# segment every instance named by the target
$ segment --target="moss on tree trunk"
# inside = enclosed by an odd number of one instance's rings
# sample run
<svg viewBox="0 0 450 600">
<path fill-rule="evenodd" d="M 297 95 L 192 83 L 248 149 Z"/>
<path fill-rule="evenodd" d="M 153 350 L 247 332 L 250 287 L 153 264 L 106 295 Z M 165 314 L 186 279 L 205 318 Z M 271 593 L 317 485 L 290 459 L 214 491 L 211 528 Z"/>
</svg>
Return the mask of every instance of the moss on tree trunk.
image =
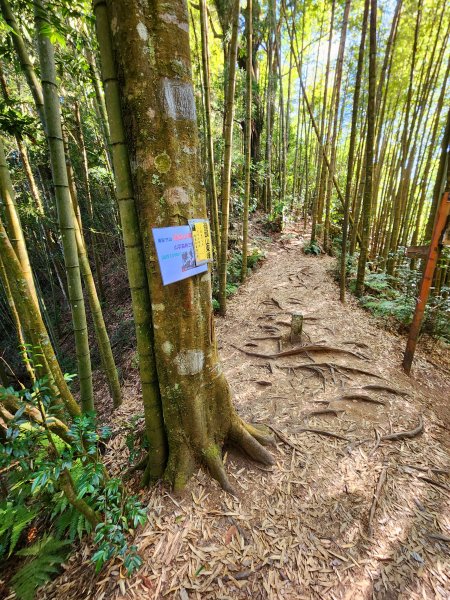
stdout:
<svg viewBox="0 0 450 600">
<path fill-rule="evenodd" d="M 205 465 L 225 489 L 231 489 L 222 462 L 222 445 L 228 441 L 242 448 L 254 459 L 267 463 L 273 462 L 271 456 L 259 442 L 269 442 L 271 437 L 243 424 L 233 407 L 229 385 L 222 372 L 218 357 L 211 301 L 211 280 L 209 272 L 163 287 L 153 242 L 152 227 L 186 225 L 188 218 L 206 218 L 206 198 L 200 168 L 196 110 L 191 75 L 187 5 L 172 0 L 171 2 L 107 1 L 121 91 L 122 107 L 128 143 L 151 297 L 156 365 L 169 451 L 166 475 L 176 489 L 182 489 L 198 463 Z"/>
</svg>

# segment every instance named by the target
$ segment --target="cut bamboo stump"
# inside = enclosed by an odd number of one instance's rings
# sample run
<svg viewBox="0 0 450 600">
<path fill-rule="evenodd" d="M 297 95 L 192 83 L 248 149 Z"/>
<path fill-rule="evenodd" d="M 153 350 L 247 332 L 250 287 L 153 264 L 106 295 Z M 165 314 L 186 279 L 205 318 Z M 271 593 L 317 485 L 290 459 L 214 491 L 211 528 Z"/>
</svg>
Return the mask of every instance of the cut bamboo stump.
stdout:
<svg viewBox="0 0 450 600">
<path fill-rule="evenodd" d="M 290 339 L 291 343 L 300 342 L 302 334 L 303 322 L 304 318 L 302 313 L 298 312 L 293 312 L 291 315 L 291 328 Z"/>
</svg>

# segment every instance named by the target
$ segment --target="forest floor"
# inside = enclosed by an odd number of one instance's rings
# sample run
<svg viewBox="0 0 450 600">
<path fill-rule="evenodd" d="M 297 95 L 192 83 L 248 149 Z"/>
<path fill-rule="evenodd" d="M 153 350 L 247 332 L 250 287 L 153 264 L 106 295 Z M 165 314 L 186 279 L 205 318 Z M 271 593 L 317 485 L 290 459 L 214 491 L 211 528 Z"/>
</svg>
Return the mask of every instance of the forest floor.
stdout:
<svg viewBox="0 0 450 600">
<path fill-rule="evenodd" d="M 40 597 L 44 598 L 113 599 L 289 599 L 450 598 L 450 386 L 448 350 L 428 342 L 417 354 L 411 378 L 400 369 L 405 337 L 387 330 L 350 297 L 346 306 L 339 303 L 339 290 L 333 278 L 335 258 L 306 256 L 301 250 L 305 240 L 297 227 L 267 242 L 267 259 L 230 301 L 227 318 L 217 320 L 221 357 L 240 415 L 249 421 L 263 422 L 272 427 L 278 441 L 273 451 L 277 464 L 267 470 L 229 449 L 225 455 L 226 469 L 239 497 L 224 494 L 206 472 L 199 470 L 182 497 L 175 497 L 164 484 L 140 493 L 148 509 L 148 522 L 134 537 L 145 564 L 135 576 L 125 580 L 118 563 L 108 566 L 96 577 L 88 558 L 91 548 L 84 546 L 70 557 L 63 573 Z M 112 416 L 116 434 L 107 446 L 106 461 L 116 472 L 127 463 L 126 420 L 141 413 L 135 374 L 127 383 L 125 404 Z M 290 313 L 297 310 L 305 314 L 303 344 L 328 345 L 331 349 L 274 358 L 257 357 L 247 353 L 273 355 L 293 348 L 289 340 Z M 413 430 L 412 437 L 391 436 Z"/>
</svg>

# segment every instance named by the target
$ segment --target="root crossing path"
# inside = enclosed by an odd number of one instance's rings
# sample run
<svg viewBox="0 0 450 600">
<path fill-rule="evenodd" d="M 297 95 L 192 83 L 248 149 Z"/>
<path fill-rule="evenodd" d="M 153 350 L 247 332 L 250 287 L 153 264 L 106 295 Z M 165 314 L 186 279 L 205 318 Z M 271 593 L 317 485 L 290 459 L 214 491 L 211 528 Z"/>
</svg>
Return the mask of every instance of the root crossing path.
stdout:
<svg viewBox="0 0 450 600">
<path fill-rule="evenodd" d="M 350 297 L 347 306 L 340 305 L 338 288 L 333 279 L 334 258 L 304 256 L 302 235 L 292 230 L 270 245 L 266 261 L 230 301 L 227 317 L 218 322 L 221 358 L 240 414 L 246 421 L 267 423 L 276 437 L 275 466 L 263 468 L 229 449 L 224 463 L 238 498 L 225 493 L 201 470 L 182 498 L 174 497 L 163 485 L 144 493 L 149 512 L 147 527 L 137 533 L 135 541 L 144 559 L 144 567 L 130 580 L 122 579 L 117 564 L 96 579 L 92 576 L 76 580 L 74 566 L 59 581 L 59 595 L 77 586 L 79 597 L 108 598 L 245 599 L 289 599 L 450 598 L 450 483 L 449 426 L 444 410 L 449 397 L 448 371 L 428 361 L 426 354 L 419 352 L 412 379 L 400 370 L 405 338 L 387 331 Z M 303 337 L 293 345 L 289 338 L 291 312 L 304 314 Z M 287 352 L 303 344 L 311 350 Z"/>
</svg>

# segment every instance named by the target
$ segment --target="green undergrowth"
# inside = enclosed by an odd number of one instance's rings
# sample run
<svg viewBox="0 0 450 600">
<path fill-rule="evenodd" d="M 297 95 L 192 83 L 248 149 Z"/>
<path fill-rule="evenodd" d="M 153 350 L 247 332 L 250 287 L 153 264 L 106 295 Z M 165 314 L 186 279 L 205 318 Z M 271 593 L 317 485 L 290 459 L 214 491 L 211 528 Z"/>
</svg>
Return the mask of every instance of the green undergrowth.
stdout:
<svg viewBox="0 0 450 600">
<path fill-rule="evenodd" d="M 97 572 L 111 559 L 118 559 L 129 574 L 142 564 L 136 548 L 130 541 L 130 536 L 138 526 L 147 520 L 144 508 L 136 496 L 127 494 L 120 479 L 107 476 L 99 449 L 101 445 L 110 435 L 108 428 L 97 428 L 95 414 L 86 414 L 70 420 L 54 396 L 46 378 L 41 378 L 28 389 L 0 388 L 0 406 L 8 405 L 7 423 L 2 412 L 0 421 L 3 426 L 0 432 L 0 471 L 2 475 L 0 494 L 0 560 L 4 571 L 12 574 L 7 583 L 20 600 L 33 600 L 41 586 L 56 576 L 73 546 L 86 535 L 92 535 L 94 549 L 91 559 Z M 93 524 L 64 491 L 64 483 L 69 476 L 77 500 L 83 500 L 95 513 L 99 524 Z M 53 427 L 56 418 L 65 420 L 68 428 L 62 439 Z M 41 416 L 38 420 L 29 417 L 30 411 Z M 66 376 L 69 383 L 73 377 Z"/>
<path fill-rule="evenodd" d="M 235 251 L 232 256 L 227 265 L 227 281 L 226 292 L 227 298 L 233 296 L 237 291 L 241 283 L 242 261 L 242 253 L 239 251 Z M 248 276 L 265 257 L 266 253 L 262 250 L 258 248 L 254 248 L 249 251 L 247 259 L 247 274 Z M 219 304 L 218 297 L 219 296 L 218 281 L 217 274 L 213 278 L 213 307 L 216 312 L 219 308 Z"/>
<path fill-rule="evenodd" d="M 360 305 L 382 320 L 388 325 L 402 329 L 410 325 L 414 312 L 422 275 L 422 265 L 418 263 L 418 268 L 411 268 L 411 260 L 401 257 L 394 276 L 390 276 L 384 271 L 370 271 L 370 268 L 375 269 L 375 264 L 369 263 L 365 278 L 365 293 L 359 300 Z M 444 286 L 437 292 L 433 287 L 426 308 L 422 327 L 422 331 L 450 345 L 450 288 Z M 347 270 L 348 284 L 350 291 L 354 294 L 356 283 L 356 276 L 358 256 L 347 257 Z M 339 279 L 340 258 L 338 254 L 335 275 Z"/>
</svg>

